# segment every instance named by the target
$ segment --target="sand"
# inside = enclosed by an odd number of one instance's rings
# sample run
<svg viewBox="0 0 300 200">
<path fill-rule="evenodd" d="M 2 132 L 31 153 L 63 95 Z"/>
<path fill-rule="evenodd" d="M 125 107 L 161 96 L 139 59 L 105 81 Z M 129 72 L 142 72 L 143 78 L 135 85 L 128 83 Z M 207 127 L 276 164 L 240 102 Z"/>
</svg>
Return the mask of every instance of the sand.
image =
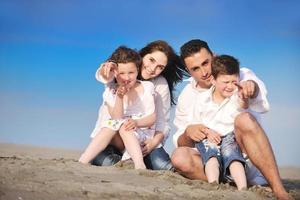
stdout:
<svg viewBox="0 0 300 200">
<path fill-rule="evenodd" d="M 243 191 L 237 191 L 235 187 L 224 184 L 216 185 L 197 180 L 191 180 L 184 178 L 176 173 L 166 171 L 134 170 L 127 166 L 100 167 L 88 165 L 84 165 L 77 162 L 80 152 L 60 149 L 43 148 L 21 145 L 8 144 L 0 143 L 0 199 L 17 200 L 37 199 L 41 200 L 46 199 L 73 199 L 165 199 L 242 199 L 275 199 L 273 195 L 268 188 L 258 187 L 253 187 Z M 282 177 L 285 187 L 295 199 L 300 199 L 300 168 L 281 168 Z"/>
</svg>

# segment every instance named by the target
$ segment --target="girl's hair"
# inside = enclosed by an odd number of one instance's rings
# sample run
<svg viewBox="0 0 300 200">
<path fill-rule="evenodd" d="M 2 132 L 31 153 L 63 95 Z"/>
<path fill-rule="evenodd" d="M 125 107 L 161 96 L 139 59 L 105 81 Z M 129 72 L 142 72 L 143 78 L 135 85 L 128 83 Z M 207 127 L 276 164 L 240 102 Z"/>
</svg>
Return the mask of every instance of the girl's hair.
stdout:
<svg viewBox="0 0 300 200">
<path fill-rule="evenodd" d="M 116 64 L 121 63 L 130 63 L 130 62 L 134 63 L 137 67 L 138 71 L 142 62 L 141 56 L 140 56 L 138 52 L 132 49 L 125 46 L 119 46 L 112 54 L 109 58 L 108 60 L 112 62 L 115 62 Z"/>
<path fill-rule="evenodd" d="M 180 58 L 175 52 L 171 46 L 166 42 L 162 40 L 158 40 L 150 43 L 140 50 L 139 52 L 142 58 L 146 55 L 154 52 L 159 51 L 165 54 L 168 60 L 165 68 L 161 73 L 162 76 L 166 79 L 168 84 L 171 97 L 171 105 L 175 105 L 175 98 L 173 92 L 177 83 L 182 80 L 184 76 L 188 76 L 185 70 L 183 63 L 182 63 Z M 143 79 L 140 72 L 138 77 L 139 79 Z"/>
</svg>

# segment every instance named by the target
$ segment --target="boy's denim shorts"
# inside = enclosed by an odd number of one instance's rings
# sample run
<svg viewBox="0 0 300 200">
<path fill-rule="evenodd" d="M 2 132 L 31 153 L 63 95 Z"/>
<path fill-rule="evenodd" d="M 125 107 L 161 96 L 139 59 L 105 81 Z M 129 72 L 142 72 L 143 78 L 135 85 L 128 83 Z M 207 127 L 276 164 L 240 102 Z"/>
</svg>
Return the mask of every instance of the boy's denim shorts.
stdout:
<svg viewBox="0 0 300 200">
<path fill-rule="evenodd" d="M 210 158 L 215 157 L 216 157 L 219 163 L 220 169 L 222 175 L 221 180 L 226 180 L 226 177 L 230 174 L 228 168 L 230 164 L 234 161 L 238 161 L 245 165 L 245 159 L 244 159 L 240 149 L 235 139 L 234 133 L 232 132 L 223 137 L 220 145 L 217 145 L 213 143 L 211 143 L 207 140 L 203 140 L 202 142 L 196 143 L 196 147 L 200 153 L 202 158 L 203 164 L 205 165 Z"/>
</svg>

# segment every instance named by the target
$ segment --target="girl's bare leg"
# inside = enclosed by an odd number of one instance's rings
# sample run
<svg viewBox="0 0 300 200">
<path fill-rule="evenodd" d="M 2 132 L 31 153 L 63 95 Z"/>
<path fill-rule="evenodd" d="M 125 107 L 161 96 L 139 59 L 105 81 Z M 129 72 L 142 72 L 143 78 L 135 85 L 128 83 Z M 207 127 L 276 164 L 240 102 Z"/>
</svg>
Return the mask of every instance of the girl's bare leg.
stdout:
<svg viewBox="0 0 300 200">
<path fill-rule="evenodd" d="M 125 147 L 126 151 L 127 150 L 133 161 L 135 166 L 135 169 L 146 169 L 146 167 L 143 160 L 143 157 L 140 145 L 138 140 L 133 130 L 127 131 L 124 128 L 124 126 L 122 126 L 119 132 L 122 139 L 124 143 Z"/>
<path fill-rule="evenodd" d="M 92 140 L 87 147 L 84 152 L 79 159 L 79 162 L 86 164 L 88 163 L 96 157 L 100 152 L 104 150 L 111 141 L 114 136 L 116 132 L 116 131 L 107 128 L 103 128 Z"/>
</svg>

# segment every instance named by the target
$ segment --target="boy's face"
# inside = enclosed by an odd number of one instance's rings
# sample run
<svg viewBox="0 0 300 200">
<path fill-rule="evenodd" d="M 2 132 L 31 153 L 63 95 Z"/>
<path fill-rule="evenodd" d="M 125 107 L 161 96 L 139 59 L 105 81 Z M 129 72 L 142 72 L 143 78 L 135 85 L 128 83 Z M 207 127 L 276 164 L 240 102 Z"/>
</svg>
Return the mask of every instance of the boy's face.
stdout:
<svg viewBox="0 0 300 200">
<path fill-rule="evenodd" d="M 157 51 L 147 54 L 143 57 L 142 64 L 141 74 L 143 78 L 144 79 L 146 80 L 154 78 L 161 74 L 167 64 L 168 60 L 167 56 L 162 52 L 160 51 Z"/>
<path fill-rule="evenodd" d="M 124 85 L 128 88 L 131 88 L 136 82 L 138 73 L 136 64 L 131 62 L 129 63 L 118 63 L 118 66 L 115 73 L 116 74 L 115 76 L 116 80 L 119 85 Z"/>
<path fill-rule="evenodd" d="M 227 98 L 233 95 L 233 94 L 237 88 L 236 84 L 237 84 L 239 80 L 238 75 L 218 75 L 217 79 L 212 79 L 212 82 L 215 87 L 215 92 L 217 93 L 224 98 Z"/>
<path fill-rule="evenodd" d="M 211 66 L 212 56 L 207 49 L 203 48 L 200 51 L 184 59 L 185 64 L 191 76 L 197 81 L 198 85 L 202 88 L 210 88 L 211 84 L 211 77 L 212 79 L 211 72 Z"/>
</svg>

